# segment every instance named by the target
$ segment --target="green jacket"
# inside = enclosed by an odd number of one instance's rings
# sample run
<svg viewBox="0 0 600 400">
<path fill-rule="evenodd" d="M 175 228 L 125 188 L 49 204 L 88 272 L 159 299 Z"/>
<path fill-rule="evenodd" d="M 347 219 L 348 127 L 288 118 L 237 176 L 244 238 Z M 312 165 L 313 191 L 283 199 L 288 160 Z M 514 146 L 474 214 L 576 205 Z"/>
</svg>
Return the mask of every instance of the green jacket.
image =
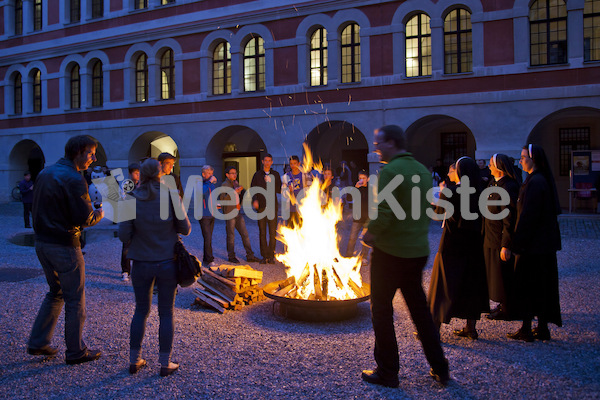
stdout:
<svg viewBox="0 0 600 400">
<path fill-rule="evenodd" d="M 425 212 L 429 205 L 426 198 L 426 192 L 432 188 L 432 180 L 430 172 L 408 152 L 396 154 L 380 171 L 378 183 L 378 201 L 382 201 L 377 205 L 378 213 L 377 218 L 372 220 L 368 225 L 368 229 L 375 237 L 375 246 L 382 251 L 397 257 L 408 258 L 415 258 L 429 255 L 428 233 L 430 221 Z M 397 175 L 402 175 L 404 179 L 391 193 L 406 215 L 402 220 L 395 214 L 387 200 L 381 198 L 381 193 L 385 188 Z M 415 211 L 419 211 L 420 216 L 413 220 L 411 205 L 411 192 L 413 187 L 418 187 L 420 191 L 419 198 L 419 204 L 415 204 Z M 412 180 L 414 175 L 420 176 L 420 182 L 414 184 Z"/>
</svg>

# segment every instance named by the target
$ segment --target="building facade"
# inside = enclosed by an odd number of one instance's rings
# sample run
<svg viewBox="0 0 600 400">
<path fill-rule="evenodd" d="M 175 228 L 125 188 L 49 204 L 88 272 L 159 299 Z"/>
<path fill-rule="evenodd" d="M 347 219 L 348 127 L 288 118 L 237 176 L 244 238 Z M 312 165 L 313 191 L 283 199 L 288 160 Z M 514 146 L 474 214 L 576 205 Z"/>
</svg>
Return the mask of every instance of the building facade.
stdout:
<svg viewBox="0 0 600 400">
<path fill-rule="evenodd" d="M 199 175 L 201 165 L 212 164 L 221 179 L 225 165 L 238 165 L 241 184 L 247 186 L 265 151 L 274 155 L 275 167 L 281 171 L 290 154 L 301 154 L 305 141 L 319 159 L 336 166 L 343 160 L 374 171 L 379 163 L 372 151 L 372 130 L 386 124 L 400 124 L 407 132 L 410 150 L 427 166 L 441 158 L 446 166 L 464 154 L 483 160 L 500 151 L 518 159 L 521 147 L 530 141 L 543 145 L 551 160 L 563 205 L 568 201 L 570 150 L 600 149 L 600 0 L 295 0 L 1 0 L 0 5 L 0 143 L 0 198 L 6 199 L 26 169 L 35 174 L 62 156 L 67 138 L 86 133 L 99 141 L 98 164 L 124 168 L 131 162 L 166 151 L 174 153 L 183 182 L 191 175 Z"/>
</svg>

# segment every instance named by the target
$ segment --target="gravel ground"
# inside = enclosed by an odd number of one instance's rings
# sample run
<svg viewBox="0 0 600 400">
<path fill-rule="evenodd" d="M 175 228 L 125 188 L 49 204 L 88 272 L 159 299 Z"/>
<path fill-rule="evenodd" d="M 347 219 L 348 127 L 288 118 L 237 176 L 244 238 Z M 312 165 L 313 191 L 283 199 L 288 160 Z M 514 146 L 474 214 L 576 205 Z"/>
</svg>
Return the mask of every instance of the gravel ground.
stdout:
<svg viewBox="0 0 600 400">
<path fill-rule="evenodd" d="M 484 319 L 477 325 L 481 337 L 476 341 L 454 338 L 451 331 L 463 323 L 457 320 L 441 329 L 443 346 L 450 363 L 452 382 L 444 389 L 427 375 L 429 369 L 419 343 L 412 336 L 413 326 L 402 297 L 395 298 L 397 336 L 401 358 L 399 389 L 387 389 L 364 383 L 360 378 L 360 370 L 374 367 L 372 352 L 374 343 L 368 302 L 360 304 L 357 318 L 343 322 L 315 324 L 286 320 L 272 314 L 273 301 L 269 300 L 223 315 L 204 309 L 194 309 L 190 306 L 194 299 L 191 288 L 180 289 L 176 302 L 174 360 L 181 363 L 181 370 L 169 378 L 158 377 L 158 315 L 154 306 L 148 321 L 143 351 L 149 366 L 132 377 L 128 372 L 129 324 L 135 308 L 132 287 L 120 281 L 120 242 L 112 236 L 116 226 L 106 222 L 89 230 L 89 243 L 85 250 L 87 277 L 87 318 L 84 332 L 88 347 L 104 351 L 101 360 L 76 366 L 67 366 L 64 362 L 63 317 L 59 321 L 53 344 L 60 349 L 59 357 L 52 359 L 28 356 L 25 350 L 30 329 L 47 287 L 42 275 L 30 277 L 41 270 L 33 248 L 15 245 L 8 240 L 28 230 L 23 230 L 20 203 L 0 204 L 0 288 L 5 297 L 0 308 L 0 398 L 57 399 L 167 398 L 334 399 L 473 399 L 600 398 L 600 341 L 599 298 L 592 294 L 600 287 L 600 245 L 597 239 L 563 237 L 563 250 L 559 254 L 561 302 L 564 328 L 551 327 L 552 341 L 528 343 L 511 341 L 504 335 L 519 328 L 519 322 L 494 322 Z M 226 258 L 224 222 L 215 225 L 215 254 L 221 261 Z M 285 278 L 283 265 L 252 265 L 264 271 L 264 283 Z M 198 223 L 194 221 L 192 234 L 184 240 L 189 250 L 201 256 L 202 240 Z M 432 254 L 425 272 L 424 286 L 428 286 L 433 256 L 441 234 L 439 226 L 432 224 L 430 235 Z M 258 253 L 257 227 L 253 221 L 247 222 L 254 249 Z M 15 282 L 21 272 L 26 279 Z M 239 236 L 235 242 L 241 250 Z"/>
</svg>

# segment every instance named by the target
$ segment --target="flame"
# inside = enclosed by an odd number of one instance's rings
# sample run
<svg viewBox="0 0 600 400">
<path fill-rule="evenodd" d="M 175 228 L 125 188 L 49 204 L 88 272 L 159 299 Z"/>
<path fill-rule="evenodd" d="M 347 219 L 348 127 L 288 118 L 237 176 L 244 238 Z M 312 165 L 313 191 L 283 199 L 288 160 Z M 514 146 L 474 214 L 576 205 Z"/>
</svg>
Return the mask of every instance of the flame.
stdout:
<svg viewBox="0 0 600 400">
<path fill-rule="evenodd" d="M 285 296 L 296 298 L 322 300 L 342 300 L 351 299 L 363 296 L 361 274 L 360 276 L 361 256 L 349 258 L 342 257 L 338 247 L 338 239 L 336 224 L 342 220 L 342 206 L 340 202 L 336 204 L 330 201 L 323 205 L 325 195 L 322 190 L 319 179 L 314 178 L 303 199 L 299 200 L 298 209 L 301 219 L 301 223 L 293 228 L 282 226 L 278 229 L 279 238 L 287 247 L 286 253 L 277 254 L 276 258 L 285 265 L 288 278 L 294 277 L 294 286 L 287 292 Z M 305 154 L 302 168 L 302 172 L 309 173 L 312 169 L 323 170 L 320 162 L 314 164 L 310 151 L 305 144 Z"/>
</svg>

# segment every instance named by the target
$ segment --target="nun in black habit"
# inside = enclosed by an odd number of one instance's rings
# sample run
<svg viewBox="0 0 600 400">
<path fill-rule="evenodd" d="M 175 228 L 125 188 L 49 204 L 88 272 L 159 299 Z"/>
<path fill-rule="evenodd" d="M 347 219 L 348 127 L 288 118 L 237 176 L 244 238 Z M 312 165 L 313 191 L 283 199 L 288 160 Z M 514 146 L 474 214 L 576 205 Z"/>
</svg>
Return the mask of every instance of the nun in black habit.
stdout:
<svg viewBox="0 0 600 400">
<path fill-rule="evenodd" d="M 508 209 L 508 214 L 502 219 L 484 218 L 484 241 L 483 248 L 485 259 L 489 297 L 492 300 L 499 303 L 498 307 L 488 315 L 488 319 L 501 320 L 510 320 L 510 308 L 512 308 L 512 286 L 514 270 L 514 258 L 510 250 L 513 235 L 516 221 L 516 207 L 521 181 L 521 177 L 516 173 L 513 158 L 503 154 L 494 154 L 490 160 L 490 169 L 493 179 L 488 187 L 496 187 L 505 190 L 509 199 L 509 203 L 505 205 L 487 205 L 488 212 L 496 216 Z M 501 194 L 493 191 L 488 197 L 488 202 L 496 202 L 501 199 Z"/>
<path fill-rule="evenodd" d="M 561 249 L 561 239 L 557 217 L 561 212 L 555 182 L 544 151 L 540 146 L 530 144 L 522 149 L 520 163 L 523 170 L 529 174 L 520 190 L 517 206 L 517 219 L 511 247 L 512 252 L 516 254 L 515 267 L 515 292 L 517 309 L 513 310 L 518 319 L 523 321 L 522 327 L 516 332 L 506 335 L 512 339 L 530 341 L 534 339 L 550 340 L 549 322 L 561 327 L 562 323 L 559 298 L 558 273 L 556 252 Z M 538 316 L 538 326 L 532 331 L 532 319 Z"/>
<path fill-rule="evenodd" d="M 461 318 L 467 320 L 465 328 L 453 332 L 456 336 L 477 339 L 476 323 L 482 313 L 489 312 L 489 305 L 483 252 L 482 219 L 478 207 L 478 201 L 482 186 L 479 176 L 479 169 L 474 160 L 468 157 L 462 157 L 456 163 L 456 173 L 449 174 L 451 179 L 458 185 L 446 188 L 452 193 L 449 197 L 440 192 L 440 199 L 450 202 L 454 208 L 454 213 L 447 213 L 443 226 L 443 231 L 438 251 L 435 258 L 429 290 L 428 300 L 433 319 L 437 324 L 450 323 L 451 318 Z M 466 186 L 467 178 L 470 186 L 475 188 L 475 193 L 468 195 L 470 215 L 462 214 L 460 204 L 460 197 L 457 191 L 461 186 Z M 438 209 L 437 213 L 444 213 Z"/>
</svg>

